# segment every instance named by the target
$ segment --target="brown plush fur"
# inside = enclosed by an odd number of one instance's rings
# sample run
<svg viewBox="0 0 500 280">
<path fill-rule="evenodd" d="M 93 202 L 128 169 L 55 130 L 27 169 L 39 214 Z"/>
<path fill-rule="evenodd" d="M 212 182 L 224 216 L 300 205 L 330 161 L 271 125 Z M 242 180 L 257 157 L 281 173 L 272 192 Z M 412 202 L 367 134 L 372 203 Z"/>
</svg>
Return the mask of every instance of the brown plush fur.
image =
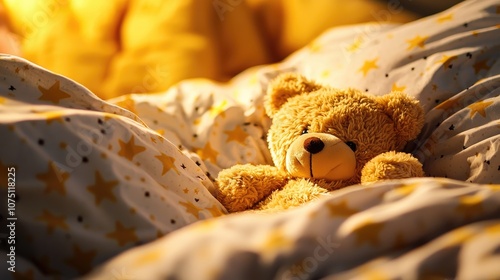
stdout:
<svg viewBox="0 0 500 280">
<path fill-rule="evenodd" d="M 265 101 L 266 112 L 272 119 L 272 124 L 268 134 L 268 143 L 275 166 L 238 165 L 220 172 L 217 179 L 217 197 L 230 212 L 252 209 L 284 209 L 302 204 L 312 200 L 329 191 L 355 184 L 372 182 L 380 180 L 423 176 L 422 166 L 413 156 L 400 152 L 407 142 L 417 137 L 423 125 L 424 117 L 423 110 L 416 100 L 401 93 L 395 92 L 379 97 L 371 96 L 353 89 L 342 90 L 324 87 L 295 74 L 282 74 L 271 83 Z"/>
</svg>

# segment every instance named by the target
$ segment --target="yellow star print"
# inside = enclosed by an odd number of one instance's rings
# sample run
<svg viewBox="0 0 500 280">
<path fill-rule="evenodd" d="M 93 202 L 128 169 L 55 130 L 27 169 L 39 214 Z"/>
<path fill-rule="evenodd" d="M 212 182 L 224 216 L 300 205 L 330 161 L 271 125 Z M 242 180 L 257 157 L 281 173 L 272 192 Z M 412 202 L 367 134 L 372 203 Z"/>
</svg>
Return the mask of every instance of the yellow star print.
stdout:
<svg viewBox="0 0 500 280">
<path fill-rule="evenodd" d="M 459 204 L 455 210 L 467 219 L 470 219 L 479 215 L 483 212 L 483 208 L 482 204 L 483 200 L 483 197 L 479 195 L 465 195 L 467 196 L 460 197 L 459 200 Z"/>
<path fill-rule="evenodd" d="M 355 228 L 356 240 L 357 244 L 360 245 L 364 243 L 368 243 L 374 246 L 375 246 L 379 244 L 379 239 L 380 231 L 384 228 L 384 224 L 380 222 L 375 222 L 370 219 L 367 219 L 367 220 L 361 223 Z"/>
<path fill-rule="evenodd" d="M 228 102 L 226 101 L 228 100 L 223 100 L 220 104 L 209 109 L 210 115 L 212 117 L 216 117 L 214 116 L 220 115 L 224 118 L 225 117 L 225 113 L 224 110 Z"/>
<path fill-rule="evenodd" d="M 52 111 L 48 112 L 35 112 L 35 113 L 44 117 L 45 117 L 46 123 L 49 124 L 50 124 L 55 121 L 61 123 L 63 123 L 63 118 L 64 112 L 62 111 Z"/>
<path fill-rule="evenodd" d="M 67 172 L 63 172 L 60 168 L 58 168 L 54 162 L 48 162 L 48 172 L 36 175 L 37 179 L 45 183 L 45 187 L 44 194 L 50 193 L 53 191 L 62 195 L 65 195 L 66 193 L 65 183 L 69 177 L 69 175 Z"/>
<path fill-rule="evenodd" d="M 289 271 L 294 278 L 296 278 L 300 279 L 300 275 L 301 276 L 308 272 L 308 270 L 306 270 L 306 265 L 309 263 L 306 263 L 306 258 L 301 258 L 300 260 L 296 262 L 290 267 Z"/>
<path fill-rule="evenodd" d="M 410 185 L 405 185 L 395 188 L 394 191 L 404 196 L 408 196 L 409 194 L 413 193 L 414 190 L 419 186 L 421 186 L 418 184 L 408 184 Z"/>
<path fill-rule="evenodd" d="M 357 213 L 358 211 L 355 209 L 349 207 L 346 200 L 344 200 L 336 204 L 331 203 L 327 203 L 326 205 L 329 211 L 330 216 L 333 217 L 338 216 L 343 217 L 347 217 Z"/>
<path fill-rule="evenodd" d="M 132 135 L 128 142 L 125 142 L 120 139 L 118 141 L 120 146 L 120 150 L 117 155 L 119 155 L 126 158 L 130 161 L 138 154 L 145 151 L 146 149 L 145 147 L 138 145 L 135 144 L 135 139 L 133 135 Z"/>
<path fill-rule="evenodd" d="M 443 102 L 439 104 L 435 107 L 436 109 L 447 110 L 448 110 L 456 106 L 458 100 L 456 99 L 448 99 Z"/>
<path fill-rule="evenodd" d="M 116 198 L 113 192 L 113 190 L 119 182 L 117 180 L 109 181 L 105 181 L 99 171 L 95 171 L 95 184 L 87 187 L 87 190 L 94 195 L 96 205 L 99 205 L 103 200 L 107 199 L 115 203 L 116 199 Z"/>
<path fill-rule="evenodd" d="M 322 78 L 326 78 L 330 76 L 330 71 L 327 69 L 325 69 L 325 70 L 321 72 L 321 76 Z"/>
<path fill-rule="evenodd" d="M 319 44 L 315 41 L 314 41 L 312 42 L 308 45 L 308 46 L 311 52 L 316 53 L 314 52 L 319 52 L 321 49 L 321 45 Z"/>
<path fill-rule="evenodd" d="M 164 254 L 160 250 L 153 248 L 148 251 L 144 252 L 138 256 L 137 257 L 134 262 L 134 267 L 138 267 L 146 265 L 150 265 L 152 263 L 158 262 Z M 158 234 L 160 238 L 163 234 Z"/>
<path fill-rule="evenodd" d="M 162 153 L 159 155 L 154 157 L 157 158 L 162 164 L 163 168 L 161 176 L 162 175 L 163 175 L 172 169 L 179 175 L 180 173 L 179 171 L 174 164 L 175 160 L 175 158 L 173 157 L 171 157 L 163 153 Z"/>
<path fill-rule="evenodd" d="M 398 86 L 397 83 L 393 83 L 391 90 L 391 91 L 404 92 L 406 88 L 406 86 L 402 85 L 403 86 Z"/>
<path fill-rule="evenodd" d="M 474 232 L 472 231 L 468 228 L 458 228 L 447 234 L 445 238 L 445 243 L 449 246 L 454 246 L 458 244 L 462 244 L 467 240 L 474 236 Z"/>
<path fill-rule="evenodd" d="M 74 268 L 78 273 L 83 275 L 85 273 L 90 271 L 93 267 L 93 261 L 97 254 L 97 250 L 91 250 L 85 251 L 81 249 L 78 245 L 74 244 L 72 249 L 73 253 L 73 255 L 65 260 L 65 263 Z"/>
<path fill-rule="evenodd" d="M 197 207 L 197 206 L 190 202 L 183 202 L 181 201 L 178 203 L 186 208 L 186 212 L 191 214 L 197 218 L 195 219 L 199 219 L 199 213 L 201 209 Z"/>
<path fill-rule="evenodd" d="M 363 38 L 361 37 L 357 37 L 354 42 L 345 49 L 349 52 L 354 52 L 358 50 L 361 46 L 363 42 Z"/>
<path fill-rule="evenodd" d="M 241 128 L 242 127 L 237 125 L 233 130 L 228 130 L 223 132 L 228 136 L 226 143 L 230 142 L 231 141 L 235 141 L 243 145 L 245 144 L 244 140 L 248 137 L 248 133 L 247 133 Z"/>
<path fill-rule="evenodd" d="M 284 231 L 280 228 L 276 228 L 278 229 L 273 229 L 267 236 L 262 245 L 262 248 L 264 252 L 273 253 L 281 249 L 286 249 L 293 246 L 294 242 L 287 237 L 283 232 Z"/>
<path fill-rule="evenodd" d="M 487 101 L 489 102 L 483 101 L 482 100 L 477 102 L 476 102 L 466 107 L 470 109 L 470 118 L 474 117 L 475 114 L 478 113 L 483 117 L 486 117 L 486 114 L 485 109 L 495 102 L 491 101 Z"/>
<path fill-rule="evenodd" d="M 207 209 L 211 214 L 213 217 L 217 217 L 223 215 L 224 213 L 215 205 L 211 206 L 213 207 L 207 208 Z"/>
<path fill-rule="evenodd" d="M 115 103 L 117 105 L 135 114 L 137 114 L 135 106 L 135 102 L 131 97 L 130 95 L 126 95 L 123 99 Z"/>
<path fill-rule="evenodd" d="M 201 122 L 201 118 L 197 118 L 193 120 L 193 125 L 199 125 Z"/>
<path fill-rule="evenodd" d="M 51 87 L 47 88 L 41 87 L 43 86 L 38 86 L 38 90 L 43 94 L 37 99 L 45 101 L 49 101 L 55 104 L 59 104 L 60 100 L 71 97 L 70 96 L 70 95 L 60 89 L 60 81 L 56 81 Z"/>
<path fill-rule="evenodd" d="M 435 149 L 437 142 L 437 140 L 432 136 L 431 136 L 424 145 L 424 148 L 431 152 Z"/>
<path fill-rule="evenodd" d="M 37 220 L 46 223 L 47 227 L 47 231 L 50 235 L 57 228 L 63 229 L 64 230 L 68 230 L 69 228 L 66 222 L 65 221 L 65 217 L 61 215 L 62 216 L 58 216 L 53 214 L 46 210 L 44 210 L 41 216 L 37 217 Z"/>
<path fill-rule="evenodd" d="M 160 135 L 164 135 L 165 131 L 164 129 L 156 129 L 155 131 Z"/>
<path fill-rule="evenodd" d="M 120 116 L 113 114 L 109 113 L 105 113 L 103 114 L 104 118 L 104 121 L 108 121 L 114 119 L 118 119 L 119 117 Z"/>
<path fill-rule="evenodd" d="M 258 75 L 254 73 L 251 77 L 249 81 L 250 86 L 251 85 L 255 85 L 258 84 L 259 80 Z M 236 90 L 234 93 L 234 95 L 236 98 L 239 94 L 240 93 Z"/>
<path fill-rule="evenodd" d="M 378 65 L 377 64 L 378 58 L 376 58 L 372 60 L 365 60 L 364 63 L 362 67 L 358 69 L 358 72 L 363 72 L 363 76 L 366 77 L 367 73 L 371 70 L 374 69 L 378 69 Z"/>
<path fill-rule="evenodd" d="M 212 163 L 216 163 L 216 160 L 219 153 L 211 147 L 210 143 L 208 141 L 204 147 L 205 148 L 200 149 L 196 149 L 196 153 L 203 159 L 206 159 L 212 162 Z"/>
<path fill-rule="evenodd" d="M 436 21 L 439 23 L 443 23 L 447 21 L 449 21 L 453 19 L 453 14 L 447 14 L 443 15 L 437 18 Z"/>
<path fill-rule="evenodd" d="M 371 267 L 368 265 L 364 265 L 366 266 L 362 266 L 358 269 L 359 271 L 360 280 L 361 279 L 380 280 L 387 279 L 391 279 L 391 277 L 380 269 L 378 269 L 375 267 Z"/>
<path fill-rule="evenodd" d="M 423 49 L 424 47 L 425 49 L 425 41 L 430 37 L 428 36 L 420 37 L 422 36 L 418 35 L 413 38 L 409 40 L 407 40 L 407 42 L 409 45 L 407 49 L 407 50 L 411 50 L 418 47 Z"/>
<path fill-rule="evenodd" d="M 440 63 L 442 64 L 444 69 L 447 70 L 452 63 L 453 61 L 457 59 L 457 56 L 451 56 L 443 55 L 441 59 L 436 62 L 436 63 Z"/>
<path fill-rule="evenodd" d="M 492 185 L 488 185 L 488 189 L 489 188 L 494 191 L 500 191 L 500 184 L 490 184 Z M 500 128 L 500 122 L 499 120 L 497 127 Z"/>
<path fill-rule="evenodd" d="M 115 226 L 115 230 L 106 234 L 106 237 L 113 239 L 117 242 L 119 246 L 123 246 L 128 243 L 133 243 L 138 241 L 138 238 L 135 232 L 135 228 L 134 227 L 126 228 L 121 222 L 117 221 L 116 220 Z"/>
<path fill-rule="evenodd" d="M 486 70 L 486 71 L 490 70 L 491 67 L 487 65 L 487 60 L 480 60 L 482 61 L 477 61 L 473 66 L 476 76 L 481 70 Z"/>
</svg>

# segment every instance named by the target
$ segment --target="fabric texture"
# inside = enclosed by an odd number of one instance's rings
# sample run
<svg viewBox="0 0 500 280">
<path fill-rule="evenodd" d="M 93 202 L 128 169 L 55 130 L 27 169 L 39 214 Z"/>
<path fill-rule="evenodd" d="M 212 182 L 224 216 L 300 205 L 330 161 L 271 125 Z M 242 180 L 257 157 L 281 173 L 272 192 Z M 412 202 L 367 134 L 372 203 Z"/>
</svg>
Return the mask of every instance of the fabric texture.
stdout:
<svg viewBox="0 0 500 280">
<path fill-rule="evenodd" d="M 9 166 L 16 169 L 16 255 L 16 274 L 0 271 L 1 279 L 54 277 L 69 278 L 85 275 L 89 279 L 153 279 L 172 278 L 195 279 L 314 279 L 332 277 L 341 279 L 364 278 L 408 278 L 439 277 L 465 279 L 499 278 L 498 260 L 500 203 L 500 139 L 499 94 L 500 3 L 494 0 L 465 2 L 445 12 L 403 25 L 365 24 L 331 29 L 281 63 L 251 68 L 225 83 L 204 79 L 186 80 L 161 93 L 128 95 L 105 102 L 77 83 L 17 57 L 0 56 L 0 133 L 1 197 L 7 197 L 6 171 Z M 383 95 L 393 90 L 402 91 L 419 99 L 426 111 L 426 125 L 423 132 L 406 150 L 420 158 L 428 177 L 347 187 L 301 207 L 280 213 L 268 214 L 250 212 L 228 216 L 212 194 L 213 180 L 220 170 L 238 163 L 271 163 L 264 138 L 270 123 L 262 108 L 262 99 L 270 80 L 280 73 L 293 71 L 333 87 L 354 87 L 376 95 Z M 3 206 L 0 215 L 10 217 Z"/>
</svg>

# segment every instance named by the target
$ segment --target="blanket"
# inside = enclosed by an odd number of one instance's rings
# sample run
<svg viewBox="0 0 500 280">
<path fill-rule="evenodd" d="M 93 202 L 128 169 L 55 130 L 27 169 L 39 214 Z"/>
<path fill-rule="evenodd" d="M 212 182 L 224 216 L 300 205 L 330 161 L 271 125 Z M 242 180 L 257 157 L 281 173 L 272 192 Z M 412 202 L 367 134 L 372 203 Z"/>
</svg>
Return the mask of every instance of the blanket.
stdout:
<svg viewBox="0 0 500 280">
<path fill-rule="evenodd" d="M 139 279 L 181 278 L 186 279 L 314 279 L 329 277 L 344 279 L 361 278 L 418 278 L 429 277 L 479 279 L 500 277 L 498 249 L 500 245 L 500 134 L 499 65 L 500 3 L 494 0 L 465 2 L 442 13 L 403 25 L 365 24 L 331 29 L 281 63 L 251 68 L 225 83 L 204 79 L 185 80 L 164 92 L 149 95 L 133 94 L 104 101 L 76 82 L 15 56 L 0 55 L 0 150 L 0 193 L 8 202 L 0 211 L 8 226 L 2 228 L 2 258 L 15 273 L 5 270 L 0 271 L 1 279 L 36 278 Z M 426 111 L 426 124 L 422 133 L 407 149 L 421 160 L 428 177 L 382 182 L 368 186 L 360 185 L 347 187 L 301 207 L 274 214 L 253 212 L 229 215 L 213 196 L 213 181 L 219 171 L 238 163 L 271 164 L 264 137 L 270 124 L 261 104 L 268 82 L 281 72 L 299 72 L 310 78 L 334 87 L 354 87 L 379 96 L 393 90 L 402 91 L 419 99 Z"/>
</svg>

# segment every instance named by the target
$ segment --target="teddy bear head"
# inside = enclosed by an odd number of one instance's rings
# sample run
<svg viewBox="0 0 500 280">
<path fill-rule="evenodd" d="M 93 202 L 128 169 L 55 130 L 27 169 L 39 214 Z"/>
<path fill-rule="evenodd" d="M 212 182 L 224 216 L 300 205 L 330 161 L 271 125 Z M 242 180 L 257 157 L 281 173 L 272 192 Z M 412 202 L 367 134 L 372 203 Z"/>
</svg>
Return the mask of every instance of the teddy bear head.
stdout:
<svg viewBox="0 0 500 280">
<path fill-rule="evenodd" d="M 423 109 L 416 100 L 400 92 L 394 92 L 381 96 L 372 96 L 354 89 L 341 90 L 327 87 L 314 83 L 299 75 L 289 73 L 278 76 L 270 85 L 265 100 L 266 113 L 271 117 L 272 123 L 268 133 L 268 142 L 274 165 L 296 177 L 320 179 L 331 181 L 346 180 L 359 183 L 362 168 L 369 160 L 382 153 L 390 151 L 401 151 L 407 143 L 417 137 L 423 125 L 424 119 Z"/>
</svg>

